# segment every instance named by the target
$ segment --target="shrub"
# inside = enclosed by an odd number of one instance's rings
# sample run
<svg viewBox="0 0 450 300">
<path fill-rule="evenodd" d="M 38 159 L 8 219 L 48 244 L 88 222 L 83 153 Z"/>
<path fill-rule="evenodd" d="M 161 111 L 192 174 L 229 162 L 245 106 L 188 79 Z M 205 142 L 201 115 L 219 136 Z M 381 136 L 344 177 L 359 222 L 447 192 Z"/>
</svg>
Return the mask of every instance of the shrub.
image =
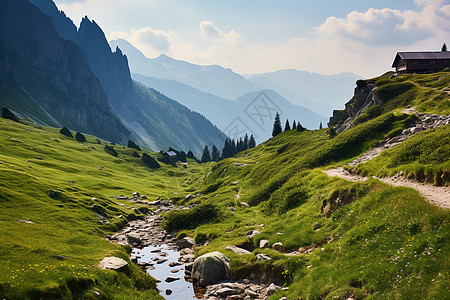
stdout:
<svg viewBox="0 0 450 300">
<path fill-rule="evenodd" d="M 164 229 L 170 232 L 177 230 L 186 229 L 192 229 L 198 226 L 208 222 L 218 217 L 218 209 L 214 205 L 210 204 L 202 204 L 190 209 L 186 209 L 176 210 L 164 215 L 164 220 L 162 225 Z"/>
</svg>

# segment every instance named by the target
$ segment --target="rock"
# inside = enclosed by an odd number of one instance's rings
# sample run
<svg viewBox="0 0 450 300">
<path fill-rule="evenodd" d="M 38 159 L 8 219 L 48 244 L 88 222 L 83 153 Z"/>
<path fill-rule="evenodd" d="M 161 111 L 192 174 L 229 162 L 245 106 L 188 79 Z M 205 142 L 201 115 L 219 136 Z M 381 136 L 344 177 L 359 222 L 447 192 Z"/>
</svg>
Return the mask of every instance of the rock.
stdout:
<svg viewBox="0 0 450 300">
<path fill-rule="evenodd" d="M 156 201 L 149 202 L 148 205 L 156 206 L 161 204 L 161 201 L 160 200 L 156 200 Z"/>
<path fill-rule="evenodd" d="M 272 246 L 273 249 L 277 251 L 283 251 L 284 248 L 282 243 L 280 242 L 276 242 L 278 243 L 274 243 Z"/>
<path fill-rule="evenodd" d="M 93 211 L 98 214 L 104 217 L 107 217 L 108 215 L 106 210 L 103 206 L 96 204 L 94 204 L 91 206 Z"/>
<path fill-rule="evenodd" d="M 231 212 L 235 212 L 236 210 L 234 207 L 230 207 L 229 209 Z"/>
<path fill-rule="evenodd" d="M 170 272 L 173 273 L 177 273 L 181 270 L 177 269 L 171 269 Z"/>
<path fill-rule="evenodd" d="M 277 290 L 281 288 L 281 287 L 278 286 L 273 283 L 271 283 L 266 290 L 267 294 L 267 295 L 271 296 L 270 295 L 274 294 Z"/>
<path fill-rule="evenodd" d="M 180 278 L 174 277 L 168 277 L 164 280 L 168 283 L 173 282 L 179 280 L 180 280 Z"/>
<path fill-rule="evenodd" d="M 167 261 L 169 260 L 164 258 L 160 258 L 154 262 L 158 263 L 156 264 L 161 264 L 166 262 Z"/>
<path fill-rule="evenodd" d="M 216 291 L 216 293 L 218 296 L 225 297 L 236 294 L 236 290 L 231 288 L 225 287 L 226 288 L 221 288 Z"/>
<path fill-rule="evenodd" d="M 172 293 L 173 292 L 169 289 L 166 289 L 165 292 L 166 295 L 171 295 Z"/>
<path fill-rule="evenodd" d="M 128 140 L 128 144 L 127 147 L 130 148 L 137 149 L 135 150 L 141 151 L 141 149 L 134 141 Z"/>
<path fill-rule="evenodd" d="M 173 261 L 169 263 L 169 267 L 174 267 L 182 265 L 184 265 L 180 262 L 175 262 Z"/>
<path fill-rule="evenodd" d="M 137 233 L 129 233 L 131 234 L 127 234 L 127 239 L 129 244 L 135 247 L 139 246 L 143 243 L 142 242 L 140 235 Z"/>
<path fill-rule="evenodd" d="M 257 235 L 261 233 L 257 230 L 251 230 L 247 232 L 246 235 L 251 239 Z"/>
<path fill-rule="evenodd" d="M 85 136 L 79 132 L 76 132 L 75 139 L 79 142 L 85 142 L 86 140 Z"/>
<path fill-rule="evenodd" d="M 257 254 L 256 257 L 257 261 L 263 261 L 270 260 L 271 258 L 271 257 L 264 254 Z"/>
<path fill-rule="evenodd" d="M 48 193 L 49 196 L 54 199 L 59 197 L 60 196 L 60 192 L 54 190 L 50 190 Z"/>
<path fill-rule="evenodd" d="M 176 242 L 176 246 L 180 249 L 179 250 L 186 248 L 192 248 L 195 244 L 194 240 L 190 237 L 185 237 L 185 238 L 177 240 Z"/>
<path fill-rule="evenodd" d="M 140 156 L 135 150 L 132 155 L 133 157 L 140 158 Z"/>
<path fill-rule="evenodd" d="M 250 207 L 248 203 L 244 202 L 240 202 L 240 205 L 245 207 L 248 208 Z"/>
<path fill-rule="evenodd" d="M 108 269 L 122 272 L 127 273 L 129 272 L 129 267 L 128 263 L 124 260 L 120 258 L 116 257 L 106 257 L 99 263 L 98 267 L 102 269 Z"/>
<path fill-rule="evenodd" d="M 191 200 L 197 198 L 193 195 L 189 194 L 185 197 L 185 200 Z"/>
<path fill-rule="evenodd" d="M 269 240 L 260 240 L 259 247 L 260 248 L 264 248 L 269 247 Z"/>
<path fill-rule="evenodd" d="M 230 185 L 234 186 L 239 184 L 241 182 L 237 181 L 236 182 L 232 182 Z"/>
<path fill-rule="evenodd" d="M 66 259 L 66 257 L 59 255 L 52 255 L 52 257 L 58 260 L 62 260 L 61 261 Z"/>
<path fill-rule="evenodd" d="M 251 254 L 251 252 L 245 249 L 235 246 L 232 246 L 230 245 L 226 247 L 226 250 L 230 250 L 234 252 L 238 255 Z"/>
<path fill-rule="evenodd" d="M 8 119 L 17 122 L 19 122 L 19 118 L 7 108 L 5 107 L 3 107 L 2 112 L 2 118 Z"/>
<path fill-rule="evenodd" d="M 73 136 L 69 129 L 65 127 L 64 127 L 58 132 L 63 135 L 70 138 L 73 138 Z"/>
<path fill-rule="evenodd" d="M 315 223 L 313 227 L 313 230 L 317 230 L 321 228 L 323 226 L 319 223 Z"/>
<path fill-rule="evenodd" d="M 132 193 L 132 198 L 139 198 L 140 196 L 141 195 L 137 192 L 133 192 L 135 193 Z"/>
<path fill-rule="evenodd" d="M 193 278 L 196 283 L 204 287 L 211 284 L 215 283 L 221 280 L 226 279 L 229 275 L 229 268 L 228 264 L 229 260 L 225 255 L 221 253 L 216 251 L 216 252 L 209 253 L 201 256 L 195 259 L 193 267 Z"/>
<path fill-rule="evenodd" d="M 16 222 L 29 224 L 34 224 L 34 222 L 27 220 L 19 220 Z"/>
<path fill-rule="evenodd" d="M 410 130 L 412 134 L 416 134 L 425 130 L 425 128 L 421 127 L 414 127 L 410 129 Z"/>
</svg>

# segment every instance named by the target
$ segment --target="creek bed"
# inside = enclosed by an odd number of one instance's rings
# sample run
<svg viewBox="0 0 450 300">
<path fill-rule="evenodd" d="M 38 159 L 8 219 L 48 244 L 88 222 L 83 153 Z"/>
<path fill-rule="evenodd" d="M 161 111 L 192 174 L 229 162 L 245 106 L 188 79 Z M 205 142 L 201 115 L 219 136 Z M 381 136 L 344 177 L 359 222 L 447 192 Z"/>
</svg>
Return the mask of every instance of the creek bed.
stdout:
<svg viewBox="0 0 450 300">
<path fill-rule="evenodd" d="M 166 244 L 158 246 L 148 246 L 141 249 L 134 248 L 131 255 L 137 257 L 137 263 L 140 264 L 146 263 L 151 265 L 147 267 L 147 273 L 149 274 L 159 281 L 157 285 L 161 295 L 166 299 L 197 299 L 197 297 L 201 298 L 203 293 L 194 289 L 193 284 L 185 280 L 184 275 L 184 264 L 177 265 L 172 267 L 168 265 L 171 263 L 179 263 L 180 253 L 172 249 Z M 167 278 L 178 279 L 171 282 L 166 281 Z M 176 272 L 171 272 L 175 270 L 179 270 Z"/>
</svg>

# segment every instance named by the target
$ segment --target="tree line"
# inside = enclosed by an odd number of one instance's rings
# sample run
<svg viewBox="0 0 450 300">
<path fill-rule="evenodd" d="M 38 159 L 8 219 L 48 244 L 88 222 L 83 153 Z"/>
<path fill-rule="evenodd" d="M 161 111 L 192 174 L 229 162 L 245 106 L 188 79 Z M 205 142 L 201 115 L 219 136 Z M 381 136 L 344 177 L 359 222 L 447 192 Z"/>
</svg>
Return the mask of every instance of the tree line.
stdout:
<svg viewBox="0 0 450 300">
<path fill-rule="evenodd" d="M 212 147 L 211 152 L 206 144 L 200 162 L 203 163 L 213 161 L 219 161 L 228 158 L 232 157 L 238 153 L 242 151 L 256 147 L 256 142 L 254 137 L 252 134 L 249 138 L 247 133 L 242 139 L 242 137 L 237 140 L 232 139 L 228 138 L 225 140 L 223 148 L 221 154 L 218 148 L 214 144 Z"/>
</svg>

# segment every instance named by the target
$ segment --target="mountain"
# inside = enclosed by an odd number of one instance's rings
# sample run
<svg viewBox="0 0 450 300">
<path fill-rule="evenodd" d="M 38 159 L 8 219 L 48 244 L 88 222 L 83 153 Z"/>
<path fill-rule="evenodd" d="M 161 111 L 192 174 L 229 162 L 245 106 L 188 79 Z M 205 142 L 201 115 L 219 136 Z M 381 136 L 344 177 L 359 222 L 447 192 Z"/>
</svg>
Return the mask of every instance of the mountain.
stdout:
<svg viewBox="0 0 450 300">
<path fill-rule="evenodd" d="M 276 91 L 288 99 L 295 104 L 304 106 L 325 116 L 329 116 L 334 109 L 340 109 L 347 100 L 351 98 L 353 92 L 352 88 L 357 80 L 361 77 L 352 73 L 344 73 L 333 75 L 324 75 L 291 69 L 253 75 L 243 75 L 250 81 L 254 83 Z"/>
<path fill-rule="evenodd" d="M 262 89 L 263 87 L 248 81 L 242 76 L 230 70 L 217 65 L 202 66 L 171 58 L 163 54 L 158 57 L 151 59 L 147 58 L 143 54 L 127 41 L 122 39 L 110 41 L 112 47 L 119 47 L 129 58 L 132 72 L 144 75 L 150 77 L 173 80 L 193 87 L 204 92 L 212 94 L 226 99 L 233 100 L 244 94 Z"/>
<path fill-rule="evenodd" d="M 271 90 L 262 90 L 245 94 L 234 101 L 229 100 L 210 94 L 206 93 L 187 85 L 172 80 L 155 78 L 137 74 L 132 74 L 134 79 L 167 95 L 182 104 L 204 115 L 228 135 L 234 138 L 239 138 L 247 133 L 255 136 L 259 143 L 271 137 L 272 131 L 272 127 L 276 112 L 279 111 L 284 123 L 288 118 L 292 124 L 293 120 L 299 121 L 304 126 L 308 128 L 318 128 L 320 122 L 325 125 L 328 120 L 306 108 L 291 103 L 279 94 Z M 236 136 L 233 130 L 238 130 L 239 134 Z"/>
<path fill-rule="evenodd" d="M 39 123 L 55 126 L 67 126 L 75 130 L 91 133 L 111 141 L 126 141 L 130 134 L 110 108 L 107 97 L 99 81 L 92 72 L 84 54 L 74 42 L 66 40 L 60 38 L 52 21 L 37 8 L 25 0 L 16 1 L 1 1 L 0 24 L 0 104 L 8 107 L 23 116 Z"/>
<path fill-rule="evenodd" d="M 134 83 L 131 78 L 127 58 L 118 47 L 113 53 L 103 32 L 97 24 L 85 17 L 77 30 L 73 22 L 60 11 L 51 0 L 32 0 L 40 9 L 23 0 L 13 4 L 9 3 L 4 5 L 2 23 L 2 63 L 0 69 L 4 75 L 1 79 L 0 104 L 10 107 L 17 113 L 40 123 L 55 126 L 65 126 L 88 133 L 116 142 L 123 143 L 130 139 L 136 140 L 142 145 L 155 150 L 166 149 L 170 147 L 185 151 L 192 150 L 196 155 L 200 154 L 205 144 L 223 142 L 224 137 L 220 130 L 202 116 L 156 92 Z"/>
</svg>

